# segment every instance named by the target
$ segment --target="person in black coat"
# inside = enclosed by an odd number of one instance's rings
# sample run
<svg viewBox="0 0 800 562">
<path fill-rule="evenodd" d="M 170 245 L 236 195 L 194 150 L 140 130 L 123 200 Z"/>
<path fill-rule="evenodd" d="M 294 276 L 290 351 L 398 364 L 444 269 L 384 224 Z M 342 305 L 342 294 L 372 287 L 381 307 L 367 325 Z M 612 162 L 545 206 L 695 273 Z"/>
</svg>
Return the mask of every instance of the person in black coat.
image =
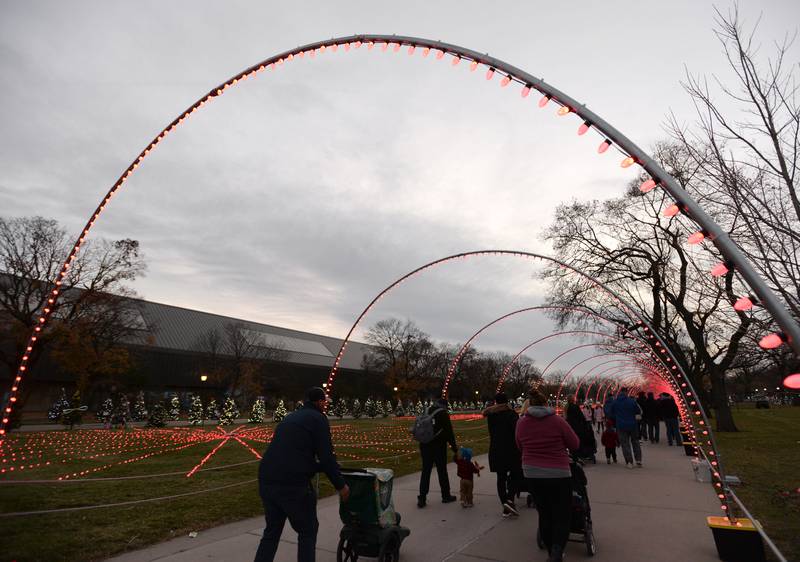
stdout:
<svg viewBox="0 0 800 562">
<path fill-rule="evenodd" d="M 677 446 L 682 446 L 682 441 L 679 429 L 679 410 L 677 405 L 672 396 L 667 393 L 662 393 L 658 402 L 660 416 L 665 424 L 668 442 L 668 446 L 672 446 L 674 441 Z"/>
<path fill-rule="evenodd" d="M 639 435 L 638 437 L 639 441 L 647 441 L 647 424 L 645 420 L 643 414 L 639 419 L 637 425 Z M 644 391 L 640 391 L 637 396 L 636 401 L 643 413 L 646 400 L 646 395 Z"/>
<path fill-rule="evenodd" d="M 417 507 L 425 507 L 430 484 L 430 479 L 433 467 L 436 466 L 443 503 L 455 502 L 457 498 L 451 494 L 447 466 L 448 459 L 447 452 L 448 443 L 454 454 L 457 454 L 458 450 L 454 433 L 448 411 L 448 401 L 441 397 L 434 405 L 429 408 L 428 414 L 434 414 L 433 421 L 435 436 L 433 440 L 427 443 L 420 443 L 420 449 L 422 460 L 422 467 Z"/>
<path fill-rule="evenodd" d="M 643 418 L 647 425 L 647 435 L 651 443 L 658 443 L 660 436 L 660 422 L 661 418 L 660 413 L 660 408 L 652 392 L 649 392 L 642 408 L 643 410 Z"/>
<path fill-rule="evenodd" d="M 497 492 L 502 506 L 504 516 L 519 514 L 514 501 L 515 495 L 520 489 L 523 480 L 521 464 L 521 454 L 517 447 L 515 436 L 518 417 L 515 411 L 508 403 L 508 399 L 505 393 L 500 392 L 495 397 L 495 404 L 482 412 L 487 421 L 490 439 L 489 450 L 489 470 L 497 475 Z"/>
<path fill-rule="evenodd" d="M 311 480 L 318 472 L 325 472 L 344 502 L 349 498 L 349 489 L 342 476 L 333 452 L 329 422 L 323 413 L 326 402 L 325 392 L 317 387 L 308 390 L 303 407 L 288 415 L 277 427 L 270 443 L 259 464 L 259 491 L 265 511 L 266 525 L 254 562 L 273 562 L 286 519 L 298 534 L 298 562 L 314 562 L 318 524 L 316 509 L 317 498 Z"/>
<path fill-rule="evenodd" d="M 578 456 L 584 459 L 590 459 L 595 462 L 595 454 L 597 449 L 595 436 L 590 424 L 586 419 L 580 408 L 575 402 L 574 397 L 570 396 L 568 399 L 568 405 L 566 413 L 566 420 L 575 433 L 579 437 L 580 443 L 579 448 L 577 452 Z"/>
</svg>

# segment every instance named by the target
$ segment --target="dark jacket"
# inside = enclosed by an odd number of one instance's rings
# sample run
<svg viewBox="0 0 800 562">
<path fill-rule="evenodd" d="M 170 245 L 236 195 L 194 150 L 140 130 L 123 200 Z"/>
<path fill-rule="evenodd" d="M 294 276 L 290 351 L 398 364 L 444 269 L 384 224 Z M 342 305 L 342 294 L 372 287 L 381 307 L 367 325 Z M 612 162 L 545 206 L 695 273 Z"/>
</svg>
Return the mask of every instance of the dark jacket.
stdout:
<svg viewBox="0 0 800 562">
<path fill-rule="evenodd" d="M 638 426 L 638 422 L 634 417 L 641 414 L 641 409 L 637 403 L 637 401 L 621 392 L 616 399 L 612 402 L 611 409 L 611 416 L 615 421 L 615 425 L 618 430 L 625 430 L 629 431 L 634 429 Z"/>
<path fill-rule="evenodd" d="M 585 418 L 580 408 L 575 404 L 570 404 L 567 409 L 567 416 L 566 420 L 580 440 L 580 445 L 577 451 L 578 455 L 582 457 L 590 457 L 596 453 L 596 441 L 593 430 L 590 423 Z"/>
<path fill-rule="evenodd" d="M 650 423 L 656 423 L 661 420 L 660 408 L 658 402 L 652 397 L 648 397 L 645 401 L 642 407 L 643 411 L 643 419 Z"/>
<path fill-rule="evenodd" d="M 277 427 L 270 443 L 262 458 L 259 467 L 259 485 L 307 485 L 317 472 L 324 472 L 337 490 L 343 488 L 345 484 L 332 449 L 330 426 L 327 417 L 309 403 L 305 403 L 303 407 L 288 415 Z"/>
<path fill-rule="evenodd" d="M 430 452 L 445 448 L 449 444 L 454 453 L 458 450 L 454 433 L 449 415 L 446 408 L 436 405 L 432 405 L 428 410 L 428 414 L 432 414 L 435 410 L 441 410 L 433 417 L 435 435 L 434 439 L 428 443 L 424 444 L 420 443 L 420 448 L 423 453 Z"/>
<path fill-rule="evenodd" d="M 665 420 L 670 419 L 677 419 L 679 416 L 679 411 L 677 405 L 671 396 L 667 398 L 659 399 L 658 402 L 660 413 L 661 419 Z"/>
<path fill-rule="evenodd" d="M 521 469 L 521 455 L 516 444 L 515 434 L 518 417 L 515 411 L 507 404 L 496 404 L 484 410 L 483 415 L 487 421 L 490 439 L 489 450 L 489 468 L 491 472 L 502 472 Z"/>
</svg>

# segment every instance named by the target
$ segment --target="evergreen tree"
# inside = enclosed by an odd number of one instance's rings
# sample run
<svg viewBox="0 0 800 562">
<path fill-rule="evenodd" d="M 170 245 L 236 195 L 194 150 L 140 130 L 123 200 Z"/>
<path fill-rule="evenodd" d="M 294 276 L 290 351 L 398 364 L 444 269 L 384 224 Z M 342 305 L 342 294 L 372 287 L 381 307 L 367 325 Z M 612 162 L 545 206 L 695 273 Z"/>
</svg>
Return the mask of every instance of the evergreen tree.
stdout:
<svg viewBox="0 0 800 562">
<path fill-rule="evenodd" d="M 233 424 L 240 414 L 233 398 L 229 396 L 226 399 L 223 405 L 223 409 L 220 418 L 220 425 L 228 425 Z"/>
<path fill-rule="evenodd" d="M 173 395 L 170 401 L 169 418 L 174 421 L 179 420 L 180 416 L 180 401 L 177 395 L 173 393 Z"/>
<path fill-rule="evenodd" d="M 258 397 L 252 406 L 250 415 L 249 420 L 250 423 L 263 423 L 265 419 L 265 402 L 263 397 Z"/>
<path fill-rule="evenodd" d="M 353 402 L 352 407 L 352 411 L 351 411 L 353 419 L 359 419 L 363 414 L 361 402 L 356 398 Z"/>
<path fill-rule="evenodd" d="M 113 410 L 112 421 L 112 426 L 121 426 L 124 428 L 130 420 L 131 415 L 130 412 L 130 405 L 127 397 L 124 393 L 119 395 L 116 406 Z"/>
<path fill-rule="evenodd" d="M 398 417 L 402 417 L 406 415 L 406 413 L 402 403 L 402 401 L 398 400 L 397 405 L 395 411 L 395 416 Z"/>
<path fill-rule="evenodd" d="M 477 405 L 474 401 L 469 404 L 469 410 L 474 411 L 478 409 L 478 407 Z"/>
<path fill-rule="evenodd" d="M 148 412 L 146 406 L 144 392 L 140 391 L 137 396 L 137 399 L 134 405 L 133 417 L 134 421 L 143 421 L 148 417 Z"/>
<path fill-rule="evenodd" d="M 166 426 L 166 410 L 161 402 L 156 402 L 153 406 L 149 415 L 146 426 L 149 427 L 160 428 Z"/>
<path fill-rule="evenodd" d="M 62 420 L 65 426 L 66 426 L 71 430 L 75 424 L 81 424 L 83 412 L 82 408 L 80 391 L 76 390 L 71 398 L 69 409 L 62 416 Z"/>
<path fill-rule="evenodd" d="M 213 420 L 219 420 L 220 416 L 219 408 L 215 399 L 213 396 L 207 405 L 206 410 L 206 419 Z"/>
<path fill-rule="evenodd" d="M 374 418 L 378 413 L 376 402 L 370 397 L 368 397 L 364 404 L 364 414 L 370 418 Z"/>
<path fill-rule="evenodd" d="M 96 415 L 98 421 L 105 424 L 110 424 L 113 412 L 113 400 L 109 397 L 103 401 L 99 409 L 97 410 Z"/>
<path fill-rule="evenodd" d="M 415 412 L 416 416 L 420 416 L 425 414 L 426 408 L 422 401 L 418 400 L 415 407 Z"/>
<path fill-rule="evenodd" d="M 388 399 L 383 405 L 383 408 L 381 413 L 382 417 L 387 417 L 393 412 L 393 408 L 391 403 Z"/>
<path fill-rule="evenodd" d="M 334 415 L 341 419 L 347 414 L 347 404 L 344 398 L 340 398 L 336 401 L 332 411 L 333 415 Z"/>
<path fill-rule="evenodd" d="M 61 418 L 63 414 L 63 410 L 70 407 L 70 404 L 66 397 L 66 391 L 62 386 L 60 397 L 55 401 L 51 407 L 48 412 L 48 417 L 49 421 L 54 422 L 58 422 Z"/>
<path fill-rule="evenodd" d="M 280 422 L 284 419 L 287 414 L 287 411 L 283 399 L 279 400 L 279 401 L 273 414 L 273 421 L 276 423 Z"/>
<path fill-rule="evenodd" d="M 202 425 L 204 418 L 204 414 L 202 402 L 200 395 L 193 395 L 192 401 L 188 415 L 188 420 L 191 425 Z"/>
</svg>

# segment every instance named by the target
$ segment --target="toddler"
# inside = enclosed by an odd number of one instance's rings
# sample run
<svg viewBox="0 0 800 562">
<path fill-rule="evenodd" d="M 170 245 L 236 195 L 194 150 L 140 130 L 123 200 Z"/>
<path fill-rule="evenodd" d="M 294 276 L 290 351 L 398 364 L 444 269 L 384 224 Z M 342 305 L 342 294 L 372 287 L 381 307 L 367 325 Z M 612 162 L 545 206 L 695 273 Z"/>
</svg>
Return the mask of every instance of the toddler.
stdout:
<svg viewBox="0 0 800 562">
<path fill-rule="evenodd" d="M 606 421 L 606 428 L 601 437 L 601 442 L 604 447 L 607 460 L 607 464 L 611 464 L 612 457 L 614 463 L 617 463 L 616 449 L 620 444 L 618 436 L 612 420 L 608 419 Z"/>
<path fill-rule="evenodd" d="M 478 464 L 477 461 L 472 461 L 472 450 L 469 448 L 461 447 L 459 451 L 455 456 L 454 460 L 457 465 L 457 474 L 460 479 L 460 501 L 463 508 L 473 507 L 473 474 L 480 476 L 480 472 L 484 467 Z"/>
</svg>

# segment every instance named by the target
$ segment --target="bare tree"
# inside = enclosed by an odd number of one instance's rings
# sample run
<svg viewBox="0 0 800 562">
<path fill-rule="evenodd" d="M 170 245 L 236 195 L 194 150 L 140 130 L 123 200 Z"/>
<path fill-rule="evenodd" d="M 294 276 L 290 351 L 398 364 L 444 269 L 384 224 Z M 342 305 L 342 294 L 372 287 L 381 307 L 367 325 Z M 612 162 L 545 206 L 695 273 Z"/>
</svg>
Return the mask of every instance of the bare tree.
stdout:
<svg viewBox="0 0 800 562">
<path fill-rule="evenodd" d="M 61 287 L 61 299 L 55 304 L 48 302 L 53 282 L 71 246 L 66 234 L 56 221 L 40 217 L 0 218 L 0 343 L 0 364 L 8 377 L 13 373 L 23 354 L 27 340 L 45 306 L 53 309 L 51 320 L 40 336 L 40 342 L 29 359 L 29 372 L 35 373 L 34 367 L 43 351 L 50 349 L 63 368 L 78 377 L 79 386 L 85 391 L 91 377 L 106 374 L 111 375 L 126 372 L 128 357 L 120 344 L 128 340 L 142 327 L 135 301 L 127 297 L 135 296 L 128 284 L 144 273 L 145 265 L 137 241 L 128 239 L 116 241 L 85 241 L 83 250 L 73 262 Z M 24 393 L 21 402 L 25 401 L 28 393 Z"/>
</svg>

